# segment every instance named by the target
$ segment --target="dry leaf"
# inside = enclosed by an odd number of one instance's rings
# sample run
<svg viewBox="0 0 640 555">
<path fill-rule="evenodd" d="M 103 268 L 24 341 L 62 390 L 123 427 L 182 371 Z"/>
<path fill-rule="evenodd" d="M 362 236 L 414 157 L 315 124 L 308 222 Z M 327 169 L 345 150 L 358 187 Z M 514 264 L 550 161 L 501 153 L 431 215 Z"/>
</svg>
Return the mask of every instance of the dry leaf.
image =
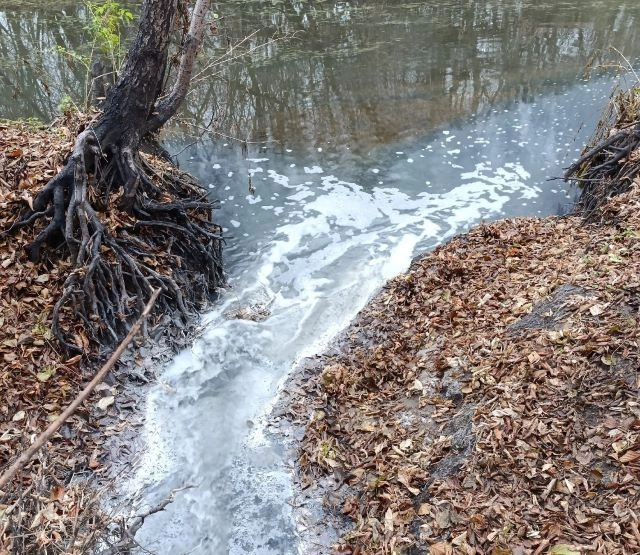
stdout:
<svg viewBox="0 0 640 555">
<path fill-rule="evenodd" d="M 582 551 L 569 545 L 565 544 L 557 544 L 548 551 L 548 555 L 581 555 Z"/>
<path fill-rule="evenodd" d="M 394 523 L 394 516 L 393 511 L 389 507 L 385 513 L 384 520 L 384 522 L 385 532 L 390 534 L 393 533 Z"/>
<path fill-rule="evenodd" d="M 55 376 L 56 371 L 55 367 L 45 367 L 37 373 L 37 379 L 41 382 L 45 382 L 50 379 L 54 374 Z"/>
<path fill-rule="evenodd" d="M 429 547 L 429 555 L 453 555 L 454 551 L 452 545 L 448 543 L 442 542 L 437 543 L 433 544 Z"/>
<path fill-rule="evenodd" d="M 113 404 L 115 400 L 114 396 L 110 395 L 111 396 L 106 396 L 101 398 L 96 404 L 99 409 L 104 410 L 105 410 Z"/>
<path fill-rule="evenodd" d="M 16 412 L 12 418 L 12 421 L 16 422 L 20 421 L 24 419 L 26 415 L 25 411 L 21 410 L 21 411 Z"/>
<path fill-rule="evenodd" d="M 624 453 L 624 454 L 620 456 L 618 460 L 623 463 L 628 463 L 633 462 L 639 459 L 640 459 L 640 452 L 631 450 L 629 450 Z"/>
</svg>

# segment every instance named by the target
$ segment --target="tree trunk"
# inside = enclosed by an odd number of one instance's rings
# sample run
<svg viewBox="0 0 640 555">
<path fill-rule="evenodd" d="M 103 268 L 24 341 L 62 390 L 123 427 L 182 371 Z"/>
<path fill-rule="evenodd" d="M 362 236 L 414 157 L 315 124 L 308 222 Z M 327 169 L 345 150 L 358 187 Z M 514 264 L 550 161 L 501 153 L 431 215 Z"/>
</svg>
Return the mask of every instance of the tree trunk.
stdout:
<svg viewBox="0 0 640 555">
<path fill-rule="evenodd" d="M 137 33 L 122 71 L 119 81 L 109 94 L 103 110 L 103 114 L 94 130 L 101 139 L 102 149 L 107 150 L 113 146 L 121 146 L 137 148 L 141 139 L 140 135 L 152 113 L 162 90 L 166 71 L 171 32 L 178 5 L 178 0 L 149 0 L 144 3 Z"/>
<path fill-rule="evenodd" d="M 170 43 L 178 10 L 183 8 L 179 0 L 145 0 L 137 33 L 118 81 L 108 94 L 100 118 L 79 134 L 66 166 L 37 195 L 31 207 L 13 225 L 10 231 L 43 221 L 48 223 L 26 249 L 31 261 L 40 261 L 44 249 L 49 254 L 61 244 L 76 269 L 67 279 L 63 294 L 54 307 L 52 330 L 67 351 L 86 350 L 86 344 L 79 339 L 78 325 L 98 344 L 112 345 L 125 334 L 132 320 L 138 316 L 155 287 L 160 286 L 164 292 L 157 304 L 161 310 L 188 313 L 193 305 L 212 295 L 224 279 L 221 268 L 222 239 L 219 228 L 211 222 L 212 203 L 193 179 L 177 171 L 158 171 L 139 151 L 142 142 L 161 127 L 175 112 L 186 94 L 194 61 L 202 40 L 207 0 L 197 0 L 191 15 L 191 23 L 182 40 L 178 73 L 172 90 L 163 97 Z M 113 217 L 118 211 L 127 213 L 121 217 Z"/>
</svg>

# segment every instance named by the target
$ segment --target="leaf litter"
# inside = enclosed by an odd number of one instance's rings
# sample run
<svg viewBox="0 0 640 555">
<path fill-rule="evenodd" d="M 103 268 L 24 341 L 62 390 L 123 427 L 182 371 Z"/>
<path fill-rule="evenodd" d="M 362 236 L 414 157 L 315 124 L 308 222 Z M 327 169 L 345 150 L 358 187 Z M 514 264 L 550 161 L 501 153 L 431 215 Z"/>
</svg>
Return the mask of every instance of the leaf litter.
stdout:
<svg viewBox="0 0 640 555">
<path fill-rule="evenodd" d="M 151 344 L 140 343 L 124 354 L 119 372 L 97 387 L 89 402 L 68 419 L 45 448 L 36 455 L 0 493 L 0 554 L 53 553 L 84 554 L 99 541 L 107 549 L 111 540 L 126 548 L 132 543 L 121 524 L 116 525 L 101 503 L 125 469 L 116 463 L 133 458 L 132 448 L 136 434 L 135 408 L 140 398 L 140 383 L 148 382 L 154 366 L 168 359 L 175 349 L 186 345 L 193 336 L 197 319 L 185 323 L 166 314 L 155 314 L 150 326 Z M 0 469 L 6 469 L 75 398 L 93 371 L 106 358 L 104 350 L 82 323 L 74 320 L 70 311 L 62 316 L 62 325 L 73 333 L 75 343 L 83 348 L 84 354 L 69 357 L 54 338 L 51 328 L 53 306 L 62 293 L 65 280 L 72 269 L 69 261 L 53 248 L 42 263 L 30 262 L 23 251 L 41 229 L 24 227 L 12 236 L 0 232 L 0 387 L 4 401 L 0 406 Z M 7 230 L 25 204 L 30 204 L 41 187 L 61 170 L 80 130 L 95 114 L 78 114 L 58 121 L 52 126 L 38 128 L 19 122 L 0 122 L 0 230 Z M 117 211 L 105 214 L 105 226 L 114 229 L 127 225 Z M 158 173 L 177 171 L 161 160 L 148 158 Z M 171 274 L 172 268 L 156 264 L 157 272 Z"/>
<path fill-rule="evenodd" d="M 584 216 L 509 219 L 481 225 L 416 259 L 407 272 L 388 282 L 326 353 L 302 362 L 283 391 L 273 418 L 277 428 L 295 438 L 297 495 L 295 499 L 301 534 L 312 553 L 353 554 L 536 554 L 640 554 L 640 163 L 640 157 L 630 156 L 609 166 L 628 181 L 598 203 L 589 202 Z M 582 174 L 603 160 L 585 159 L 577 168 Z M 631 90 L 629 103 L 640 93 Z"/>
</svg>

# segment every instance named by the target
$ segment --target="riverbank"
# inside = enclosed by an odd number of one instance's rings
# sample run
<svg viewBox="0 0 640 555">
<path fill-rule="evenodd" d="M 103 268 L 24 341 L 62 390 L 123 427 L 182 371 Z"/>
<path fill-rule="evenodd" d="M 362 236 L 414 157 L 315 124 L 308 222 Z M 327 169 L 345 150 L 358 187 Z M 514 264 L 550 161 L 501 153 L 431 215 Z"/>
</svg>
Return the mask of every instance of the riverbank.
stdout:
<svg viewBox="0 0 640 555">
<path fill-rule="evenodd" d="M 604 212 L 605 226 L 583 227 L 581 219 L 515 220 L 480 227 L 416 262 L 409 273 L 391 282 L 372 305 L 348 331 L 343 343 L 339 342 L 333 353 L 314 361 L 310 362 L 306 379 L 300 382 L 299 395 L 309 394 L 316 411 L 311 412 L 314 422 L 305 441 L 302 459 L 307 481 L 305 490 L 311 497 L 314 493 L 331 507 L 338 526 L 344 526 L 345 535 L 341 550 L 362 553 L 392 551 L 407 546 L 407 551 L 427 547 L 444 552 L 463 549 L 465 540 L 470 548 L 482 553 L 483 547 L 473 546 L 460 530 L 469 514 L 458 510 L 465 497 L 436 497 L 432 487 L 447 488 L 449 477 L 455 486 L 455 475 L 446 473 L 463 463 L 470 443 L 490 445 L 493 436 L 479 440 L 474 426 L 484 425 L 485 433 L 502 434 L 503 442 L 494 446 L 498 451 L 477 463 L 476 475 L 482 480 L 486 474 L 492 481 L 487 484 L 488 494 L 476 484 L 467 485 L 464 495 L 493 495 L 484 504 L 493 506 L 496 492 L 507 491 L 499 472 L 511 472 L 511 468 L 501 469 L 500 461 L 517 452 L 513 450 L 514 435 L 521 438 L 523 434 L 516 419 L 529 418 L 528 425 L 534 427 L 532 439 L 525 438 L 533 450 L 527 454 L 542 453 L 546 458 L 537 477 L 545 486 L 540 498 L 551 506 L 564 490 L 572 487 L 577 495 L 591 496 L 593 492 L 579 490 L 563 456 L 562 445 L 554 445 L 558 435 L 557 427 L 567 422 L 545 417 L 551 409 L 546 404 L 571 399 L 561 391 L 567 383 L 580 393 L 590 395 L 584 411 L 586 424 L 593 420 L 594 434 L 607 446 L 614 443 L 620 451 L 618 457 L 628 460 L 635 456 L 633 423 L 623 419 L 618 427 L 601 429 L 598 423 L 608 409 L 617 417 L 616 399 L 600 398 L 601 392 L 592 381 L 598 379 L 605 388 L 608 374 L 621 375 L 613 381 L 620 397 L 631 390 L 616 365 L 629 359 L 634 365 L 633 353 L 614 352 L 619 344 L 611 342 L 602 345 L 602 337 L 619 339 L 624 347 L 631 338 L 628 324 L 621 330 L 620 323 L 627 324 L 633 316 L 634 300 L 633 277 L 626 285 L 627 297 L 619 297 L 628 305 L 616 321 L 602 321 L 611 314 L 616 315 L 618 297 L 606 297 L 610 286 L 619 287 L 617 280 L 635 273 L 635 222 L 627 212 L 638 208 L 633 191 L 626 198 L 622 197 Z M 99 514 L 91 516 L 97 505 L 89 505 L 89 492 L 75 490 L 68 478 L 75 476 L 100 476 L 107 473 L 104 443 L 99 445 L 98 455 L 92 464 L 92 444 L 82 435 L 87 430 L 107 428 L 107 435 L 116 431 L 106 420 L 108 416 L 115 418 L 119 428 L 126 428 L 129 434 L 136 435 L 119 417 L 135 407 L 127 401 L 121 404 L 118 384 L 109 381 L 103 390 L 98 391 L 92 411 L 83 412 L 56 441 L 66 441 L 66 436 L 80 428 L 81 433 L 70 438 L 75 442 L 58 462 L 42 459 L 42 487 L 39 494 L 28 487 L 14 489 L 19 504 L 6 504 L 4 516 L 14 519 L 25 533 L 4 536 L 10 541 L 38 541 L 52 549 L 56 541 L 79 541 L 68 550 L 81 552 L 82 533 L 100 530 Z M 21 373 L 19 363 L 14 358 L 10 378 L 26 375 L 32 380 L 34 390 L 55 396 L 61 389 L 70 400 L 74 394 L 70 388 L 77 387 L 90 369 L 81 367 L 80 362 L 62 358 L 61 366 L 77 364 L 71 378 L 57 383 L 50 377 L 39 381 L 35 363 L 28 372 Z M 23 405 L 7 409 L 8 416 L 3 418 L 3 430 L 18 430 L 5 436 L 10 440 L 13 433 L 18 433 L 18 445 L 28 442 L 37 429 L 22 431 L 23 421 L 36 415 L 38 427 L 46 417 L 44 405 L 18 398 Z M 36 298 L 46 311 L 47 303 L 39 299 L 54 295 L 55 279 L 50 274 L 45 287 L 32 291 L 38 284 L 34 267 L 25 262 L 25 273 L 17 275 L 25 285 L 8 289 L 3 296 L 17 301 Z M 474 533 L 496 550 L 518 536 L 499 536 L 492 528 L 483 533 L 487 526 L 503 526 L 505 534 L 522 529 L 522 522 L 513 523 L 490 514 L 486 524 L 482 524 L 486 507 L 480 506 L 471 516 L 481 521 Z M 545 330 L 544 326 L 552 326 L 555 312 L 565 313 L 537 303 L 544 298 L 558 303 L 558 298 L 566 299 L 569 320 L 562 320 L 570 331 L 570 335 L 544 336 L 532 342 L 518 342 L 509 334 L 564 333 L 562 326 Z M 14 340 L 22 361 L 30 340 L 28 334 L 35 336 L 32 346 L 51 350 L 52 356 L 60 356 L 45 329 L 38 334 L 27 324 L 21 333 L 3 337 L 1 341 Z M 602 370 L 601 374 L 572 375 L 568 377 L 556 369 L 557 360 L 552 357 L 554 349 L 569 349 L 566 364 L 582 363 L 581 354 Z M 536 542 L 536 532 L 541 535 L 542 552 L 558 542 L 544 545 L 545 523 L 556 520 L 557 514 L 540 511 L 540 522 L 532 521 L 537 528 L 526 529 L 527 541 Z M 603 534 L 611 536 L 614 550 L 617 541 L 631 541 L 623 534 L 633 534 L 633 524 L 620 520 L 624 525 L 619 535 L 615 535 L 615 523 L 608 517 L 603 519 Z M 617 491 L 609 466 L 603 465 L 594 471 L 595 478 L 603 474 L 593 491 Z M 514 502 L 507 496 L 499 514 L 503 515 L 518 508 L 529 493 L 524 493 L 519 497 L 514 493 Z M 584 281 L 577 284 L 578 290 L 561 286 L 576 269 L 571 267 L 572 261 L 577 263 Z M 52 488 L 47 469 L 59 463 L 63 473 L 59 479 L 63 489 Z M 307 400 L 299 399 L 293 410 L 302 424 L 308 422 Z M 535 321 L 509 332 L 510 326 L 528 314 L 537 315 L 542 322 L 537 329 Z M 489 403 L 492 418 L 498 418 L 499 431 L 493 431 L 494 422 L 481 420 L 480 403 Z M 7 262 L 7 268 L 13 268 L 22 250 L 10 239 L 1 246 L 16 254 L 12 262 Z M 582 525 L 600 526 L 599 513 L 586 513 Z M 518 380 L 532 382 L 535 387 L 524 394 L 511 383 Z M 534 401 L 544 403 L 544 413 L 532 416 L 527 412 Z M 54 152 L 50 138 L 37 136 L 35 140 L 48 152 Z M 594 305 L 590 296 L 592 285 L 604 289 L 604 298 L 597 297 Z M 503 407 L 495 404 L 496 400 L 483 396 L 492 391 L 509 405 Z M 588 331 L 586 319 L 592 318 L 601 323 L 599 329 Z M 613 503 L 613 514 L 625 517 L 624 506 Z M 64 465 L 76 457 L 81 463 L 70 471 Z M 21 310 L 20 318 L 31 318 L 36 310 Z M 600 267 L 604 273 L 600 281 L 591 281 Z M 130 359 L 139 362 L 141 350 L 130 354 Z M 13 551 L 30 552 L 22 546 L 14 543 Z M 557 499 L 558 511 L 564 510 L 564 498 Z M 583 257 L 576 257 L 574 249 L 585 248 Z M 604 454 L 593 460 L 611 464 Z M 593 505 L 596 510 L 606 511 L 606 499 L 603 505 Z M 635 493 L 631 489 L 629 495 L 621 498 L 634 500 Z M 560 372 L 551 375 L 548 383 L 544 372 Z M 48 171 L 54 171 L 60 162 L 54 162 Z M 546 278 L 541 275 L 540 266 L 549 273 Z M 629 434 L 631 444 L 620 443 Z M 556 397 L 550 397 L 550 390 L 560 391 Z M 550 432 L 542 435 L 543 425 L 550 428 Z M 599 402 L 609 403 L 603 410 L 598 407 Z M 590 461 L 578 470 L 592 468 Z M 319 477 L 324 479 L 323 487 L 317 487 Z M 389 418 L 390 414 L 398 417 L 398 423 Z M 615 218 L 621 218 L 621 224 L 616 227 Z M 499 357 L 501 348 L 505 349 L 503 359 Z M 582 389 L 584 380 L 591 389 Z M 526 476 L 517 485 L 533 478 Z M 544 468 L 550 464 L 560 466 L 560 473 L 555 466 Z M 34 505 L 22 504 L 25 498 Z M 531 552 L 540 547 L 525 547 Z M 433 431 L 427 424 L 435 421 Z M 567 511 L 575 507 L 567 502 Z M 552 371 L 547 370 L 543 363 L 550 365 Z M 551 270 L 559 258 L 558 268 Z M 314 544 L 309 551 L 318 552 Z M 478 535 L 486 532 L 486 540 Z M 229 313 L 235 318 L 241 313 Z M 526 359 L 519 349 L 525 349 Z M 115 453 L 117 458 L 127 453 Z M 611 285 L 607 276 L 613 276 Z M 348 407 L 343 413 L 340 406 Z M 577 238 L 567 237 L 575 233 Z M 97 469 L 90 468 L 98 463 Z M 17 494 L 24 493 L 23 499 Z M 582 461 L 588 460 L 580 455 Z"/>
<path fill-rule="evenodd" d="M 103 540 L 113 517 L 105 512 L 104 501 L 113 481 L 122 479 L 134 455 L 140 416 L 138 406 L 144 397 L 143 385 L 154 379 L 154 370 L 191 342 L 195 324 L 165 310 L 157 310 L 147 322 L 147 333 L 125 352 L 119 364 L 95 390 L 91 397 L 0 493 L 0 553 L 32 553 L 49 552 L 84 553 L 99 540 Z M 72 270 L 70 262 L 55 251 L 40 263 L 30 262 L 23 251 L 39 231 L 26 227 L 11 235 L 0 234 L 0 262 L 3 278 L 0 283 L 0 346 L 2 361 L 0 384 L 4 402 L 0 408 L 0 468 L 5 469 L 75 398 L 108 355 L 83 326 L 73 322 L 69 313 L 61 323 L 74 332 L 73 340 L 84 352 L 70 357 L 52 336 L 51 321 L 54 304 L 62 295 L 66 279 Z M 57 122 L 55 126 L 45 127 L 35 122 L 0 122 L 0 229 L 7 230 L 24 205 L 32 200 L 42 186 L 60 170 L 85 119 L 76 117 Z M 105 219 L 107 231 L 115 234 L 130 224 L 113 210 Z M 180 172 L 157 158 L 147 157 L 161 181 L 164 172 Z M 111 529 L 112 539 L 129 541 L 123 531 L 116 527 Z M 154 262 L 154 268 L 161 274 L 172 269 Z"/>
<path fill-rule="evenodd" d="M 518 218 L 480 225 L 414 261 L 409 270 L 388 283 L 326 353 L 303 362 L 286 385 L 276 413 L 290 436 L 297 437 L 296 505 L 300 532 L 309 553 L 452 553 L 635 553 L 640 551 L 640 534 L 637 509 L 640 504 L 640 354 L 640 179 L 627 172 L 637 162 L 635 146 L 611 165 L 614 175 L 598 177 L 601 185 L 620 173 L 629 176 L 620 195 L 607 199 L 607 188 L 588 187 L 587 194 L 600 197 L 596 207 L 589 202 L 589 224 L 581 217 Z M 630 129 L 638 111 L 614 110 L 604 118 L 596 142 Z M 586 161 L 574 171 L 599 170 L 603 160 Z M 620 106 L 632 107 L 638 96 L 629 96 Z"/>
</svg>

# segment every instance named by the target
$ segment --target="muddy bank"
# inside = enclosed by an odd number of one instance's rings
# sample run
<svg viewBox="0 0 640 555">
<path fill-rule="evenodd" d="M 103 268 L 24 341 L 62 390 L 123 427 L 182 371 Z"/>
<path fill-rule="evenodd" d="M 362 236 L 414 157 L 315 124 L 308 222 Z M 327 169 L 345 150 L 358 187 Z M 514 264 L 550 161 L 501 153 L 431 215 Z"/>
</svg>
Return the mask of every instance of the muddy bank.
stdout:
<svg viewBox="0 0 640 555">
<path fill-rule="evenodd" d="M 414 261 L 409 270 L 388 283 L 326 353 L 303 362 L 285 386 L 273 420 L 278 428 L 290 437 L 295 451 L 299 530 L 309 553 L 634 553 L 640 551 L 640 535 L 637 508 L 640 504 L 640 373 L 640 180 L 632 175 L 614 198 L 603 198 L 594 217 L 592 202 L 588 224 L 582 216 L 512 219 L 479 226 Z M 609 166 L 627 172 L 636 152 L 635 147 Z M 601 171 L 602 159 L 584 162 Z M 617 153 L 604 150 L 601 155 L 615 157 Z"/>
<path fill-rule="evenodd" d="M 67 421 L 49 443 L 0 492 L 0 553 L 62 552 L 83 554 L 103 536 L 111 520 L 101 503 L 113 489 L 113 480 L 122 480 L 135 453 L 144 385 L 153 379 L 156 371 L 178 351 L 191 343 L 197 331 L 198 309 L 206 305 L 203 282 L 193 271 L 193 290 L 200 301 L 189 305 L 191 313 L 189 317 L 163 303 L 148 319 L 144 334 L 135 341 L 103 383 L 98 386 L 88 402 Z M 30 262 L 24 250 L 42 228 L 25 227 L 13 234 L 0 233 L 0 262 L 3 278 L 0 284 L 0 355 L 3 359 L 0 380 L 3 402 L 0 412 L 0 470 L 4 470 L 75 398 L 110 353 L 92 334 L 93 328 L 75 320 L 71 311 L 61 313 L 60 324 L 82 354 L 70 355 L 54 337 L 51 323 L 55 304 L 60 298 L 73 268 L 63 249 L 53 248 L 41 263 Z M 55 126 L 45 128 L 21 123 L 0 123 L 0 230 L 6 231 L 43 186 L 63 165 L 79 129 L 88 120 L 84 115 L 57 122 Z M 176 266 L 162 263 L 170 254 L 170 242 L 146 253 L 145 261 L 159 274 L 176 276 Z M 114 210 L 104 212 L 106 231 L 115 235 L 132 231 L 134 223 Z M 156 169 L 160 188 L 166 171 L 185 175 L 159 159 L 145 155 L 145 162 Z M 191 272 L 187 260 L 179 271 Z M 93 318 L 91 326 L 100 326 L 100 318 Z M 121 530 L 112 528 L 116 540 Z M 122 299 L 131 306 L 134 299 Z"/>
</svg>

